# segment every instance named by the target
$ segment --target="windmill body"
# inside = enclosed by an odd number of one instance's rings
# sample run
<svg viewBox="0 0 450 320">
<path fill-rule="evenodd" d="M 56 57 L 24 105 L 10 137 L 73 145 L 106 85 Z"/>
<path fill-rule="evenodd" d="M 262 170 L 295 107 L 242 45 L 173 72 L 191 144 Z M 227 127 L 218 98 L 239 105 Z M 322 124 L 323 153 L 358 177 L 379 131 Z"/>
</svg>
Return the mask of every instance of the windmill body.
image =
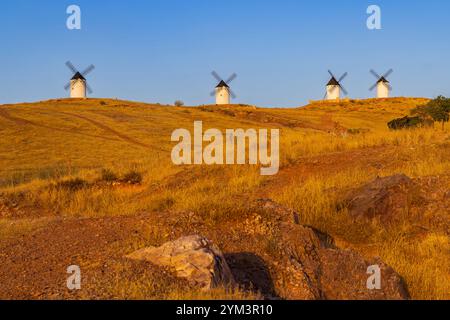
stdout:
<svg viewBox="0 0 450 320">
<path fill-rule="evenodd" d="M 73 98 L 86 98 L 86 80 L 78 71 L 73 77 L 70 82 L 70 97 Z"/>
<path fill-rule="evenodd" d="M 376 97 L 380 99 L 385 98 L 389 98 L 390 94 L 390 91 L 392 91 L 392 88 L 387 78 L 393 71 L 393 69 L 389 69 L 385 74 L 381 75 L 380 75 L 375 71 L 370 69 L 370 73 L 377 79 L 377 82 L 368 90 L 373 91 L 376 87 L 377 91 Z"/>
<path fill-rule="evenodd" d="M 231 81 L 233 81 L 237 76 L 237 74 L 233 73 L 225 82 L 214 70 L 211 74 L 219 82 L 214 91 L 211 92 L 211 96 L 215 96 L 217 106 L 218 105 L 229 105 L 230 103 L 231 98 L 235 99 L 237 97 L 236 96 L 232 90 L 231 90 L 229 85 Z"/>
<path fill-rule="evenodd" d="M 341 88 L 337 80 L 333 77 L 332 78 L 328 83 L 326 87 L 326 99 L 329 100 L 339 100 L 340 98 L 340 88 Z"/>
<path fill-rule="evenodd" d="M 324 98 L 324 99 L 329 100 L 339 100 L 341 95 L 341 90 L 346 96 L 348 93 L 344 87 L 342 86 L 341 81 L 347 77 L 348 73 L 346 72 L 338 79 L 329 69 L 328 72 L 330 74 L 331 78 L 329 82 L 327 83 L 326 88 L 326 92 Z"/>
<path fill-rule="evenodd" d="M 79 72 L 70 61 L 66 61 L 66 66 L 72 71 L 73 75 L 70 81 L 66 84 L 64 88 L 66 91 L 70 89 L 70 97 L 73 98 L 83 98 L 83 99 L 87 97 L 87 93 L 91 94 L 92 90 L 87 83 L 85 76 L 93 70 L 95 69 L 95 65 L 91 65 L 82 72 Z"/>
<path fill-rule="evenodd" d="M 216 102 L 217 105 L 229 105 L 230 103 L 230 93 L 229 86 L 223 81 L 221 81 L 217 86 L 215 90 Z"/>
<path fill-rule="evenodd" d="M 389 87 L 389 83 L 384 77 L 377 82 L 377 98 L 389 98 L 389 91 L 390 91 Z"/>
</svg>

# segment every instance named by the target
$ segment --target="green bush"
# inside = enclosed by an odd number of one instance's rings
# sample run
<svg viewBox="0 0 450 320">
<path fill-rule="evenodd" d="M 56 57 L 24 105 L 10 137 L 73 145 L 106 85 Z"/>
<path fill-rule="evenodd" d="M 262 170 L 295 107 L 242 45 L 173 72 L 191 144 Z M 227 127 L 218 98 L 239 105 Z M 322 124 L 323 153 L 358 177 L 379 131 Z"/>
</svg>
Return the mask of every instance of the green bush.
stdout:
<svg viewBox="0 0 450 320">
<path fill-rule="evenodd" d="M 446 122 L 449 122 L 450 118 L 450 99 L 440 96 L 433 100 L 432 100 L 426 104 L 418 107 L 412 110 L 412 115 L 415 115 L 423 119 L 426 119 L 435 122 L 441 122 L 443 127 Z"/>
</svg>

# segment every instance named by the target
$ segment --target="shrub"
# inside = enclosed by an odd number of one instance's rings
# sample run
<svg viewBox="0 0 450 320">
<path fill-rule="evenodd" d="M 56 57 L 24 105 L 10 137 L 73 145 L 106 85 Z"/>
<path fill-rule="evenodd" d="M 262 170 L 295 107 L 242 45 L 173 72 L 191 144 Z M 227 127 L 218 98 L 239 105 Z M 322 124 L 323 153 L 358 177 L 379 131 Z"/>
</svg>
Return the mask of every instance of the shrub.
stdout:
<svg viewBox="0 0 450 320">
<path fill-rule="evenodd" d="M 142 174 L 134 170 L 132 170 L 124 175 L 123 180 L 125 182 L 131 184 L 141 184 L 143 180 L 143 178 Z"/>
<path fill-rule="evenodd" d="M 101 175 L 101 180 L 107 182 L 113 182 L 118 181 L 118 177 L 117 176 L 112 170 L 108 169 L 103 169 Z"/>
<path fill-rule="evenodd" d="M 180 107 L 184 106 L 184 102 L 180 100 L 178 100 L 174 102 L 175 106 Z"/>
<path fill-rule="evenodd" d="M 55 185 L 56 189 L 59 189 L 71 191 L 77 191 L 82 189 L 88 186 L 88 184 L 86 181 L 79 178 L 74 178 L 76 179 L 65 180 L 67 181 L 61 181 L 59 182 Z"/>
<path fill-rule="evenodd" d="M 406 116 L 406 117 L 395 119 L 391 121 L 388 123 L 388 127 L 392 130 L 399 130 L 403 129 L 414 128 L 423 126 L 431 124 L 426 120 L 418 116 L 414 117 L 412 117 Z"/>
<path fill-rule="evenodd" d="M 348 133 L 354 135 L 360 134 L 362 131 L 361 129 L 354 128 L 350 128 L 349 130 L 348 128 Z"/>
</svg>

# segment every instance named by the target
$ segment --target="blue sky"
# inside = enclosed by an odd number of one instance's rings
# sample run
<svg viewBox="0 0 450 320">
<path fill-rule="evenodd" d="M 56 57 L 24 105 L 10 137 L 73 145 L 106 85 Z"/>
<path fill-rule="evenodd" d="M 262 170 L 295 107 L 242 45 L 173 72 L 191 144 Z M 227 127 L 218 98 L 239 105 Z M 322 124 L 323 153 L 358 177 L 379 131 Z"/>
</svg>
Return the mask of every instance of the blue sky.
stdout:
<svg viewBox="0 0 450 320">
<path fill-rule="evenodd" d="M 407 0 L 386 1 L 345 0 L 341 1 L 323 0 L 308 1 L 296 0 L 232 0 L 222 1 L 200 0 L 57 0 L 17 0 L 0 2 L 0 104 L 41 100 L 68 96 L 63 86 L 72 76 L 64 64 L 68 59 L 81 69 L 92 63 L 97 68 L 87 79 L 94 90 L 93 97 L 110 97 L 148 102 L 171 103 L 179 99 L 190 105 L 214 103 L 209 94 L 217 83 L 210 74 L 213 69 L 225 78 L 235 71 L 239 77 L 231 84 L 238 97 L 234 102 L 277 107 L 292 107 L 306 104 L 309 99 L 323 98 L 325 84 L 329 80 L 327 68 L 339 75 L 347 71 L 350 75 L 342 82 L 353 98 L 365 98 L 374 95 L 367 90 L 375 80 L 368 72 L 371 67 L 381 73 L 392 67 L 395 71 L 390 79 L 394 88 L 393 96 L 420 96 L 433 97 L 441 94 L 450 96 L 450 26 L 448 22 L 450 0 Z M 82 30 L 68 30 L 66 26 L 66 8 L 72 4 L 80 5 L 82 13 Z M 366 10 L 370 4 L 380 5 L 382 12 L 382 30 L 368 30 L 366 26 L 367 15 Z"/>
</svg>

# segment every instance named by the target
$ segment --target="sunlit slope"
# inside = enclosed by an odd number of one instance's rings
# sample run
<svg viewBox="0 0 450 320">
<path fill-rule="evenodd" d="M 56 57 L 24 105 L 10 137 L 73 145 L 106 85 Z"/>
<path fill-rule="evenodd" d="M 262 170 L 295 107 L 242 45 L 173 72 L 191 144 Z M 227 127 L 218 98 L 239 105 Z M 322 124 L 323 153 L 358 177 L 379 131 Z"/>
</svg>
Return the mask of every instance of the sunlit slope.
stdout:
<svg viewBox="0 0 450 320">
<path fill-rule="evenodd" d="M 66 243 L 79 243 L 70 250 L 75 257 L 84 252 L 88 242 L 93 254 L 86 262 L 87 266 L 104 266 L 105 249 L 95 236 L 110 229 L 104 225 L 114 218 L 120 219 L 113 232 L 128 240 L 116 241 L 108 246 L 108 255 L 120 256 L 146 246 L 156 246 L 184 235 L 201 234 L 215 241 L 224 252 L 249 252 L 263 256 L 273 266 L 278 265 L 278 251 L 273 252 L 273 243 L 279 240 L 276 233 L 264 233 L 260 241 L 243 241 L 250 229 L 245 221 L 255 221 L 248 205 L 258 199 L 271 199 L 299 213 L 300 224 L 310 226 L 333 237 L 340 247 L 354 249 L 366 257 L 379 256 L 403 277 L 413 299 L 448 299 L 449 226 L 448 199 L 450 163 L 450 125 L 389 131 L 386 122 L 409 114 L 411 109 L 427 101 L 423 99 L 395 98 L 383 100 L 354 100 L 311 104 L 307 106 L 289 109 L 237 105 L 223 106 L 174 107 L 104 99 L 74 100 L 56 100 L 36 103 L 0 106 L 0 242 L 8 249 L 13 242 L 26 259 L 20 268 L 17 263 L 5 265 L 1 297 L 21 297 L 29 292 L 20 287 L 23 280 L 38 292 L 42 291 L 39 283 L 34 283 L 36 272 L 47 271 L 50 260 L 63 261 L 67 251 Z M 193 122 L 202 120 L 204 129 L 213 128 L 280 128 L 280 172 L 273 176 L 261 176 L 258 167 L 253 165 L 231 166 L 174 166 L 170 157 L 172 147 L 171 134 L 177 128 L 193 129 Z M 411 177 L 426 197 L 403 221 L 388 228 L 378 222 L 357 221 L 342 211 L 341 197 L 356 186 L 368 183 L 377 177 L 391 176 L 396 174 L 404 174 Z M 193 291 L 168 285 L 169 280 L 156 274 L 143 283 L 129 283 L 125 272 L 120 272 L 123 281 L 111 288 L 113 297 L 137 299 L 148 298 L 193 297 Z M 122 261 L 111 263 L 119 270 L 130 271 L 128 267 L 121 265 Z M 33 252 L 40 246 L 40 259 L 34 260 Z M 135 184 L 127 178 L 130 174 L 141 179 Z M 98 284 L 95 292 L 105 293 L 105 286 Z M 41 229 L 42 237 L 34 238 L 35 232 Z M 56 278 L 50 277 L 45 285 L 52 284 Z M 147 223 L 142 225 L 142 214 L 148 218 Z M 264 230 L 258 222 L 253 230 Z M 71 233 L 73 225 L 81 231 Z M 16 278 L 14 272 L 27 277 Z M 60 233 L 54 234 L 55 227 L 59 227 Z M 136 234 L 128 230 L 142 230 Z M 218 295 L 223 299 L 230 299 L 225 295 Z"/>
<path fill-rule="evenodd" d="M 410 109 L 426 101 L 425 99 L 399 99 L 353 101 L 337 103 L 316 103 L 302 108 L 284 109 L 270 109 L 247 106 L 229 106 L 173 107 L 104 99 L 75 100 L 65 99 L 26 104 L 8 105 L 0 106 L 0 178 L 12 177 L 10 175 L 37 175 L 37 178 L 44 178 L 59 170 L 87 169 L 111 166 L 152 165 L 159 165 L 163 162 L 170 163 L 171 133 L 178 128 L 192 129 L 194 121 L 199 120 L 203 121 L 204 128 L 217 128 L 223 130 L 227 128 L 281 128 L 283 133 L 327 134 L 334 129 L 336 123 L 347 129 L 364 129 L 372 131 L 387 131 L 386 122 L 395 117 L 408 114 Z"/>
</svg>

